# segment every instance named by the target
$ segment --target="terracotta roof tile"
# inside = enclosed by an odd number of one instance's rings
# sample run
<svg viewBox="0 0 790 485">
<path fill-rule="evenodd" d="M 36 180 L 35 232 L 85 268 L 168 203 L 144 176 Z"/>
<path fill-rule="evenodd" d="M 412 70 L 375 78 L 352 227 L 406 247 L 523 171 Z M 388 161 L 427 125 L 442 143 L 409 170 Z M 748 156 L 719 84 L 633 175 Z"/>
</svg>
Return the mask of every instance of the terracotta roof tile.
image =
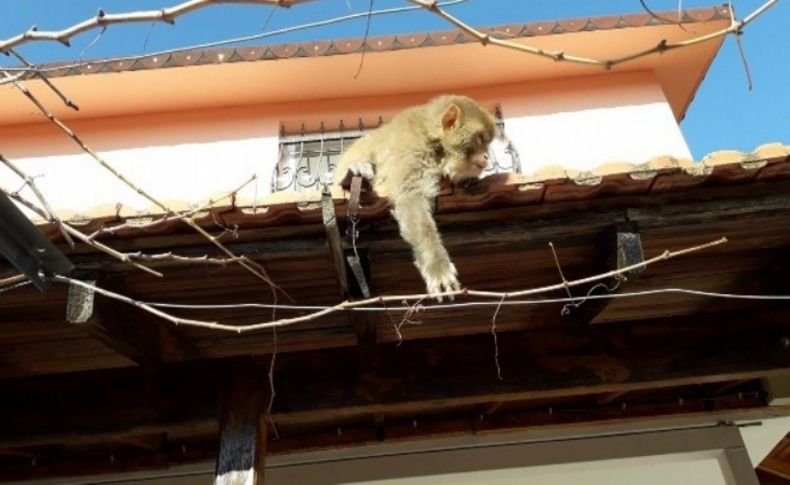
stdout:
<svg viewBox="0 0 790 485">
<path fill-rule="evenodd" d="M 531 33 L 531 35 L 548 35 L 554 33 L 555 28 L 557 25 L 557 21 L 545 21 L 543 22 L 532 22 L 525 25 L 525 30 Z"/>
<path fill-rule="evenodd" d="M 366 45 L 369 50 L 374 51 L 383 51 L 392 50 L 395 43 L 396 37 L 394 36 L 378 36 L 380 37 L 371 38 L 367 40 Z"/>
<path fill-rule="evenodd" d="M 600 17 L 597 17 L 594 22 L 589 20 L 584 30 L 608 30 L 613 29 L 619 27 L 621 22 L 622 16 L 604 16 Z"/>
<path fill-rule="evenodd" d="M 427 33 L 422 33 L 418 34 L 407 34 L 398 36 L 398 41 L 403 48 L 413 48 L 418 47 L 423 45 L 428 37 Z"/>
<path fill-rule="evenodd" d="M 171 62 L 179 66 L 185 66 L 192 65 L 199 61 L 203 54 L 203 51 L 188 51 L 190 52 L 175 53 L 171 55 Z"/>
<path fill-rule="evenodd" d="M 569 19 L 567 20 L 560 20 L 559 23 L 560 27 L 566 32 L 575 32 L 583 30 L 589 25 L 588 19 Z"/>
<path fill-rule="evenodd" d="M 238 55 L 242 60 L 247 61 L 253 61 L 262 59 L 264 53 L 266 49 L 262 47 L 249 47 L 247 48 L 237 48 L 236 50 Z"/>
<path fill-rule="evenodd" d="M 278 44 L 270 46 L 270 50 L 275 58 L 287 58 L 295 56 L 300 47 L 300 44 Z"/>
<path fill-rule="evenodd" d="M 622 22 L 627 25 L 631 27 L 640 27 L 650 25 L 659 25 L 663 23 L 655 17 L 647 13 L 638 13 L 622 17 Z M 665 18 L 671 18 L 668 14 Z M 660 17 L 664 17 L 663 13 Z"/>
<path fill-rule="evenodd" d="M 690 10 L 684 11 L 684 17 L 689 18 L 695 21 L 706 21 L 714 19 L 722 12 L 716 7 L 710 7 L 708 8 L 701 8 Z"/>
<path fill-rule="evenodd" d="M 700 186 L 712 187 L 786 179 L 790 179 L 790 146 L 778 144 L 763 145 L 751 153 L 729 152 L 715 152 L 699 162 L 660 157 L 643 164 L 619 162 L 601 165 L 593 171 L 583 172 L 564 169 L 558 166 L 545 167 L 534 174 L 496 174 L 481 180 L 478 189 L 473 192 L 454 190 L 445 192 L 437 198 L 437 211 L 441 213 L 468 210 L 481 210 L 492 207 L 520 205 L 550 204 L 554 202 L 588 200 L 619 195 L 636 195 L 654 193 L 678 192 Z M 225 205 L 206 211 L 203 218 L 208 224 L 219 215 L 226 223 L 259 226 L 317 223 L 321 217 L 319 192 L 311 193 L 278 192 L 257 201 L 255 210 L 251 210 L 252 200 L 238 199 L 232 205 Z M 157 210 L 141 212 L 106 203 L 82 215 L 66 210 L 58 211 L 63 219 L 82 222 L 86 231 L 97 228 L 101 222 L 115 222 L 127 218 L 137 218 L 142 222 L 161 213 Z M 368 196 L 360 211 L 362 218 L 386 218 L 390 212 L 385 198 Z M 338 214 L 345 214 L 345 194 L 339 188 L 333 188 L 333 196 L 336 200 Z M 117 235 L 121 237 L 134 237 L 141 235 L 141 230 L 130 227 Z M 188 205 L 180 201 L 169 201 L 170 207 L 187 209 Z M 156 228 L 164 234 L 178 226 L 177 221 L 171 226 Z M 46 227 L 47 231 L 57 231 L 52 227 Z"/>
<path fill-rule="evenodd" d="M 442 31 L 438 32 L 427 33 L 432 45 L 448 45 L 452 44 L 457 43 L 458 39 L 464 37 L 461 33 L 457 31 Z"/>
<path fill-rule="evenodd" d="M 148 56 L 137 60 L 94 60 L 76 69 L 67 69 L 50 72 L 49 77 L 95 73 L 221 63 L 281 59 L 295 57 L 339 55 L 364 51 L 379 51 L 418 48 L 476 41 L 473 36 L 457 30 L 447 30 L 435 32 L 409 33 L 376 37 L 319 41 L 311 41 L 299 44 L 276 44 L 260 46 L 187 51 L 171 55 Z M 480 28 L 481 31 L 497 34 L 501 37 L 514 38 L 575 32 L 658 25 L 665 23 L 646 13 L 632 14 L 523 23 L 518 23 Z M 729 12 L 726 6 L 687 10 L 682 14 L 687 23 L 729 18 Z M 677 17 L 676 11 L 660 12 L 659 16 L 669 21 Z"/>
</svg>

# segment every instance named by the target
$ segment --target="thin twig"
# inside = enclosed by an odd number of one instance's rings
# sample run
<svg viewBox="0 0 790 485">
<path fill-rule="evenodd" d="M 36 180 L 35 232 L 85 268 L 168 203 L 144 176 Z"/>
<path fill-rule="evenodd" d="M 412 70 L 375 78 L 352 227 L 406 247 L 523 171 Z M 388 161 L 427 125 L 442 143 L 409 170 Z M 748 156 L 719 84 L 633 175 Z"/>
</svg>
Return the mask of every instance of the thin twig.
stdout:
<svg viewBox="0 0 790 485">
<path fill-rule="evenodd" d="M 16 284 L 27 279 L 27 277 L 23 274 L 19 274 L 17 275 L 0 279 L 0 288 L 2 288 Z"/>
<path fill-rule="evenodd" d="M 557 253 L 553 243 L 549 241 L 549 246 L 551 250 L 556 267 L 560 276 L 562 282 L 565 286 L 566 293 L 569 298 L 573 300 L 573 296 L 567 284 L 567 280 L 565 277 L 559 261 Z"/>
<path fill-rule="evenodd" d="M 101 30 L 91 42 L 80 52 L 79 59 L 82 60 L 86 52 L 90 50 L 103 36 L 107 30 L 107 26 L 103 26 Z"/>
<path fill-rule="evenodd" d="M 64 222 L 62 226 L 70 235 L 86 244 L 119 260 L 158 277 L 162 277 L 163 274 L 133 260 L 126 254 L 118 251 L 97 241 L 94 241 L 86 235 Z M 11 193 L 0 187 L 0 192 L 15 200 L 45 219 L 46 219 L 46 212 L 34 204 L 17 193 Z"/>
<path fill-rule="evenodd" d="M 86 144 L 77 134 L 50 111 L 19 81 L 12 83 L 53 123 L 70 138 L 86 153 L 118 179 L 136 192 L 161 209 L 168 216 L 177 216 L 178 214 L 130 180 Z M 180 218 L 180 220 L 207 239 L 230 258 L 237 258 L 235 254 L 216 238 L 210 234 L 193 220 L 189 218 Z M 265 271 L 260 271 L 243 260 L 239 260 L 238 264 L 245 268 L 251 273 L 271 286 L 281 290 L 268 276 Z M 192 0 L 196 2 L 200 0 Z"/>
<path fill-rule="evenodd" d="M 649 8 L 645 0 L 639 0 L 642 7 L 650 16 L 659 21 L 663 23 L 675 24 L 679 26 L 681 29 L 686 30 L 685 26 L 683 25 L 682 18 L 682 2 L 679 1 L 677 13 L 679 18 L 675 21 L 659 15 Z"/>
<path fill-rule="evenodd" d="M 205 202 L 197 207 L 189 210 L 164 216 L 149 222 L 141 223 L 138 218 L 128 219 L 123 223 L 107 227 L 101 227 L 88 236 L 92 239 L 105 234 L 114 234 L 120 230 L 130 228 L 137 230 L 146 230 L 164 223 L 183 218 L 192 217 L 196 214 L 211 208 L 221 201 L 229 198 L 234 199 L 241 190 L 253 181 L 257 179 L 257 175 L 253 174 L 250 178 L 232 191 L 216 199 L 209 199 Z"/>
<path fill-rule="evenodd" d="M 63 221 L 59 218 L 35 183 L 35 180 L 22 170 L 15 164 L 8 160 L 0 153 L 0 162 L 7 166 L 11 170 L 19 177 L 24 180 L 25 184 L 29 186 L 43 207 L 44 213 L 42 217 L 47 220 L 55 223 L 59 230 L 70 247 L 74 248 L 74 242 L 64 227 Z"/>
<path fill-rule="evenodd" d="M 406 310 L 399 323 L 395 324 L 394 320 L 390 320 L 393 322 L 394 329 L 398 338 L 397 346 L 399 347 L 403 342 L 403 338 L 401 330 L 404 324 L 417 325 L 421 324 L 423 322 L 411 320 L 411 316 L 423 310 L 422 303 L 427 296 L 424 297 L 419 299 Z M 378 300 L 383 303 L 383 298 Z"/>
<path fill-rule="evenodd" d="M 258 330 L 289 326 L 313 320 L 339 311 L 372 305 L 383 302 L 402 301 L 417 301 L 413 308 L 423 300 L 429 298 L 469 295 L 484 298 L 512 298 L 545 293 L 604 280 L 659 262 L 706 249 L 726 243 L 728 239 L 722 238 L 703 244 L 676 251 L 665 251 L 657 256 L 625 267 L 592 276 L 562 283 L 510 292 L 501 292 L 470 290 L 465 289 L 437 294 L 415 294 L 380 296 L 352 301 L 347 300 L 332 306 L 300 316 L 238 326 L 203 320 L 187 319 L 164 312 L 151 305 L 111 291 L 97 287 L 88 283 L 62 276 L 56 275 L 55 280 L 60 282 L 71 283 L 94 291 L 105 296 L 130 304 L 178 325 L 186 325 L 224 331 L 234 332 L 239 334 Z"/>
<path fill-rule="evenodd" d="M 173 262 L 195 264 L 209 264 L 213 265 L 226 266 L 230 264 L 238 263 L 240 260 L 249 261 L 246 256 L 239 256 L 235 258 L 216 258 L 205 255 L 192 257 L 175 254 L 171 252 L 152 254 L 146 254 L 138 251 L 133 253 L 126 253 L 130 258 L 134 260 L 152 263 L 161 262 Z"/>
<path fill-rule="evenodd" d="M 36 71 L 34 71 L 36 76 L 42 80 L 62 101 L 66 106 L 76 111 L 79 111 L 79 106 L 69 98 L 52 83 L 44 73 Z M 26 66 L 29 68 L 34 68 L 35 66 L 19 53 L 14 50 L 10 50 L 10 53 Z M 4 74 L 7 76 L 10 74 L 6 73 Z"/>
<path fill-rule="evenodd" d="M 569 297 L 569 302 L 564 304 L 560 312 L 563 316 L 571 314 L 571 308 L 578 308 L 592 298 L 592 295 L 597 289 L 601 288 L 605 289 L 608 293 L 614 293 L 625 279 L 625 275 L 619 275 L 615 278 L 616 282 L 611 288 L 604 282 L 597 283 L 588 290 L 584 297 L 578 298 Z"/>
<path fill-rule="evenodd" d="M 743 32 L 741 28 L 738 28 L 735 34 L 736 45 L 744 68 L 747 80 L 748 90 L 752 91 L 752 78 L 748 63 L 742 43 L 741 38 Z M 735 27 L 739 27 L 734 11 L 732 0 L 728 0 L 728 7 L 732 15 L 731 22 L 731 26 Z"/>
<path fill-rule="evenodd" d="M 368 13 L 366 21 L 366 25 L 363 40 L 363 47 L 366 43 L 368 38 L 371 22 L 374 3 L 374 0 L 369 0 L 369 6 Z M 361 54 L 357 72 L 354 74 L 353 78 L 355 81 L 361 73 L 363 66 L 365 57 L 366 49 L 363 49 Z"/>
<path fill-rule="evenodd" d="M 549 50 L 494 37 L 484 33 L 448 13 L 440 7 L 436 0 L 408 0 L 412 3 L 418 5 L 444 19 L 475 38 L 483 45 L 493 45 L 559 61 L 564 61 L 595 66 L 599 66 L 609 69 L 614 66 L 652 54 L 690 46 L 728 35 L 740 33 L 744 27 L 775 4 L 779 0 L 768 0 L 742 21 L 732 23 L 726 28 L 711 33 L 672 43 L 662 40 L 655 46 L 616 58 L 600 59 L 569 54 L 563 51 Z"/>
<path fill-rule="evenodd" d="M 274 379 L 274 373 L 275 365 L 278 349 L 278 341 L 277 328 L 272 328 L 272 352 L 268 372 L 268 376 L 270 391 L 266 414 L 276 440 L 280 438 L 278 430 L 272 416 L 272 411 L 276 394 Z M 273 305 L 271 319 L 276 320 L 277 302 L 277 294 L 273 290 Z"/>
<path fill-rule="evenodd" d="M 493 338 L 494 352 L 494 362 L 496 367 L 497 375 L 498 380 L 502 381 L 503 379 L 501 371 L 501 367 L 499 359 L 499 351 L 498 338 L 496 330 L 496 320 L 499 312 L 506 298 L 506 295 L 503 295 L 500 300 L 498 305 L 492 317 L 491 328 L 491 333 Z"/>
<path fill-rule="evenodd" d="M 742 45 L 741 35 L 735 35 L 736 44 L 743 65 L 747 80 L 748 90 L 751 91 L 753 87 L 752 77 L 746 55 Z"/>
<path fill-rule="evenodd" d="M 148 44 L 156 24 L 156 22 L 151 22 L 150 26 L 146 34 L 142 47 L 142 53 L 146 55 Z"/>
</svg>

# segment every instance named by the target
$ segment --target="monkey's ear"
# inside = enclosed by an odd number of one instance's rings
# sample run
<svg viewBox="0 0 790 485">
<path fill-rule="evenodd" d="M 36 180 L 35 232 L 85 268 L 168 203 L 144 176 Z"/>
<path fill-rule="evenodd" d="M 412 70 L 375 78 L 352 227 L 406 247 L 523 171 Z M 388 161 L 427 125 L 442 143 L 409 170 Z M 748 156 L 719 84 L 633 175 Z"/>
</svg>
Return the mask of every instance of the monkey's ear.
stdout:
<svg viewBox="0 0 790 485">
<path fill-rule="evenodd" d="M 461 108 L 456 104 L 450 104 L 442 116 L 442 120 L 441 121 L 443 129 L 448 129 L 454 127 L 459 119 L 461 115 Z"/>
</svg>

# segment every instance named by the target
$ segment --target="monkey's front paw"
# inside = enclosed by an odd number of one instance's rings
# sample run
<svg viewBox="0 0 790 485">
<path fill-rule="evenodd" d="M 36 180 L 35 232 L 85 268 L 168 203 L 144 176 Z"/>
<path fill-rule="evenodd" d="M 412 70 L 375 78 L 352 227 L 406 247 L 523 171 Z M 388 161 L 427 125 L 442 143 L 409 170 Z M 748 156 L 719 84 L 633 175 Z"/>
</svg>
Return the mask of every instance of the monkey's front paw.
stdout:
<svg viewBox="0 0 790 485">
<path fill-rule="evenodd" d="M 423 269 L 422 273 L 427 286 L 428 293 L 432 295 L 438 295 L 445 292 L 456 291 L 460 289 L 460 284 L 457 278 L 457 271 L 453 263 L 445 260 L 440 263 L 436 263 Z M 443 299 L 442 296 L 435 296 L 440 303 Z M 455 298 L 451 295 L 448 295 L 448 300 L 452 301 Z"/>
<path fill-rule="evenodd" d="M 373 180 L 375 173 L 374 169 L 372 164 L 368 162 L 355 162 L 350 165 L 349 169 L 352 173 L 352 174 L 360 176 L 369 180 Z"/>
</svg>

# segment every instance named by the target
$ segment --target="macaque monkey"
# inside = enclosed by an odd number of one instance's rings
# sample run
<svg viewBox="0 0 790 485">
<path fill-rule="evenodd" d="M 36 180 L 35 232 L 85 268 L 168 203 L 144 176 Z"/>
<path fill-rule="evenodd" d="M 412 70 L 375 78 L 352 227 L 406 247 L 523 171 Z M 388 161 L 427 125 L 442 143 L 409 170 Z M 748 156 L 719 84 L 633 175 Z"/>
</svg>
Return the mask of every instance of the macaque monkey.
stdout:
<svg viewBox="0 0 790 485">
<path fill-rule="evenodd" d="M 357 140 L 341 157 L 336 170 L 336 183 L 340 183 L 349 171 L 372 181 L 374 189 L 387 195 L 402 236 L 412 246 L 415 264 L 425 282 L 429 295 L 461 289 L 456 269 L 442 243 L 432 212 L 442 177 L 447 177 L 455 184 L 479 178 L 488 163 L 488 147 L 495 135 L 496 126 L 494 117 L 471 98 L 447 94 L 433 99 L 426 104 L 410 108 L 395 116 L 391 121 Z"/>
</svg>

